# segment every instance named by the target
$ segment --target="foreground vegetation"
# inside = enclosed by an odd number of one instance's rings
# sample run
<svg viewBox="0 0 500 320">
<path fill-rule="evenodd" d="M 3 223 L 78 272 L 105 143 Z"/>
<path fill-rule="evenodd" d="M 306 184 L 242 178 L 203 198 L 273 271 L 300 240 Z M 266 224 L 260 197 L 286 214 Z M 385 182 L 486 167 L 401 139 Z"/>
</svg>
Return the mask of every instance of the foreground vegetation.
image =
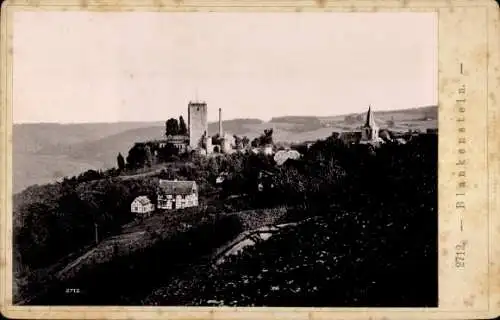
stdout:
<svg viewBox="0 0 500 320">
<path fill-rule="evenodd" d="M 293 169 L 282 169 L 277 181 L 291 181 L 288 201 L 294 203 L 296 209 L 291 211 L 287 218 L 292 220 L 313 216 L 314 217 L 228 259 L 221 266 L 202 265 L 180 274 L 167 285 L 154 291 L 141 303 L 157 305 L 305 306 L 340 306 L 431 307 L 437 305 L 437 194 L 436 190 L 437 172 L 437 136 L 420 136 L 405 146 L 387 145 L 375 151 L 360 146 L 346 149 L 332 141 L 319 142 L 307 153 L 305 159 Z M 336 161 L 344 171 L 331 164 L 333 152 Z M 333 171 L 340 179 L 330 181 Z M 315 171 L 307 164 L 316 163 Z M 273 195 L 274 201 L 282 201 Z"/>
<path fill-rule="evenodd" d="M 122 179 L 114 172 L 91 172 L 50 185 L 30 188 L 18 196 L 14 213 L 16 245 L 15 270 L 17 278 L 25 281 L 17 295 L 19 299 L 31 297 L 49 273 L 62 269 L 75 260 L 74 252 L 85 251 L 97 241 L 101 246 L 107 237 L 141 231 L 140 221 L 133 229 L 129 206 L 134 197 L 140 194 L 154 195 L 156 177 L 197 180 L 201 188 L 201 206 L 182 220 L 160 222 L 149 229 L 141 225 L 151 241 L 141 238 L 133 243 L 148 243 L 121 256 L 117 247 L 110 261 L 93 264 L 61 280 L 49 279 L 54 288 L 35 301 L 39 303 L 98 304 L 138 304 L 144 302 L 155 304 L 292 305 L 433 306 L 437 301 L 437 135 L 419 135 L 405 145 L 388 143 L 377 149 L 367 145 L 347 145 L 332 137 L 309 146 L 296 146 L 304 158 L 276 166 L 273 159 L 267 156 L 241 153 L 211 158 L 194 156 L 164 165 L 164 170 L 153 176 L 127 180 Z M 285 207 L 287 213 L 276 222 L 300 221 L 310 217 L 315 218 L 287 230 L 213 268 L 209 257 L 213 251 L 245 229 L 244 220 L 236 213 L 245 210 L 266 213 L 266 208 Z M 61 292 L 69 285 L 78 286 L 88 293 L 68 297 Z M 216 186 L 215 180 L 220 172 L 229 173 L 221 187 Z M 264 193 L 257 190 L 258 183 L 264 184 Z"/>
</svg>

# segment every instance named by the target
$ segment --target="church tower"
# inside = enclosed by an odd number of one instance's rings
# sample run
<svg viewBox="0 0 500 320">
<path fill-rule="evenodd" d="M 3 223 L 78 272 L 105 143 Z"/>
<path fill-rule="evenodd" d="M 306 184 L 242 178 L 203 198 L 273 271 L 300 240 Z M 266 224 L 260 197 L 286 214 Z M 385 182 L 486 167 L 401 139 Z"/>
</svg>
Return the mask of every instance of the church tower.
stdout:
<svg viewBox="0 0 500 320">
<path fill-rule="evenodd" d="M 363 127 L 362 128 L 362 140 L 365 141 L 375 141 L 378 139 L 379 135 L 379 129 L 375 121 L 375 119 L 373 113 L 370 105 L 367 113 L 366 120 L 366 121 Z"/>
</svg>

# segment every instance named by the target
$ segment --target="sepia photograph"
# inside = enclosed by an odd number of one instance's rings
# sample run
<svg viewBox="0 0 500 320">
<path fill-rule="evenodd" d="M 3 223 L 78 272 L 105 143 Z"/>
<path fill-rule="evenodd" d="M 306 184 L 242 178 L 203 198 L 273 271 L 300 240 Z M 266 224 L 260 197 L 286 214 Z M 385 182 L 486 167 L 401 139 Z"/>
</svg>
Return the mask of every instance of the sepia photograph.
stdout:
<svg viewBox="0 0 500 320">
<path fill-rule="evenodd" d="M 12 80 L 12 194 L 12 303 L 18 306 L 134 306 L 438 308 L 438 15 L 432 12 L 120 12 L 65 11 L 19 11 L 12 13 Z"/>
</svg>

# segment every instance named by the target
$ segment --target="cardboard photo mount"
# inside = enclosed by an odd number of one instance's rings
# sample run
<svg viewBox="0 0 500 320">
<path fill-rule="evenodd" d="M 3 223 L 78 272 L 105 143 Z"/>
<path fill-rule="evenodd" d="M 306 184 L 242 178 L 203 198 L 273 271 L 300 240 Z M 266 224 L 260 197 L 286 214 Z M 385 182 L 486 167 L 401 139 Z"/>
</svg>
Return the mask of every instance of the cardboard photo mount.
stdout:
<svg viewBox="0 0 500 320">
<path fill-rule="evenodd" d="M 274 319 L 477 319 L 492 318 L 500 314 L 500 125 L 498 94 L 500 86 L 499 6 L 494 0 L 458 1 L 425 0 L 403 1 L 386 0 L 330 1 L 265 1 L 243 0 L 209 1 L 125 0 L 121 1 L 49 0 L 9 0 L 2 4 L 1 29 L 0 188 L 0 277 L 0 298 L 2 314 L 8 318 L 45 319 Z M 438 55 L 439 161 L 438 165 L 439 267 L 439 308 L 419 308 L 282 308 L 178 307 L 98 307 L 12 306 L 12 111 L 15 107 L 12 100 L 13 38 L 15 34 L 12 21 L 18 11 L 54 11 L 63 13 L 70 11 L 121 12 L 248 12 L 349 12 L 427 12 L 435 14 L 438 20 Z"/>
</svg>

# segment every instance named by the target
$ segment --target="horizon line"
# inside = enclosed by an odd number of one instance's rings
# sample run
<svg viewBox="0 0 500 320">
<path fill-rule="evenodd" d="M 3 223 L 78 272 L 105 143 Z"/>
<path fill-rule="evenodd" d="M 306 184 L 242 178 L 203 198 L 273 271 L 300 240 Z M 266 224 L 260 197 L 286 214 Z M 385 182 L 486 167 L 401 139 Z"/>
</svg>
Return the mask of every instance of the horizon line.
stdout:
<svg viewBox="0 0 500 320">
<path fill-rule="evenodd" d="M 63 125 L 108 124 L 117 124 L 132 123 L 136 124 L 145 123 L 162 123 L 166 122 L 169 118 L 179 118 L 182 114 L 177 117 L 169 117 L 164 120 L 146 120 L 132 121 L 128 120 L 124 121 L 113 121 L 103 122 L 95 121 L 67 122 L 46 121 L 34 122 L 12 122 L 13 125 L 32 125 L 37 124 L 41 125 L 45 124 L 52 125 Z M 261 118 L 254 117 L 230 118 L 222 120 L 222 122 L 226 121 L 243 120 L 259 120 L 265 123 L 270 122 L 273 118 L 292 117 L 310 117 L 319 119 L 324 118 L 344 116 L 355 114 L 362 114 L 367 112 L 365 111 L 359 112 L 336 114 L 327 115 L 323 116 L 305 115 L 292 115 L 272 116 L 269 120 L 265 120 Z M 373 113 L 400 112 L 417 109 L 423 108 L 436 107 L 439 105 L 435 104 L 433 105 L 429 105 L 406 108 L 398 109 L 394 109 L 382 110 L 376 111 L 372 110 Z M 216 123 L 220 120 L 216 119 L 215 120 L 207 121 L 209 123 Z M 370 106 L 372 109 L 374 108 Z"/>
</svg>

